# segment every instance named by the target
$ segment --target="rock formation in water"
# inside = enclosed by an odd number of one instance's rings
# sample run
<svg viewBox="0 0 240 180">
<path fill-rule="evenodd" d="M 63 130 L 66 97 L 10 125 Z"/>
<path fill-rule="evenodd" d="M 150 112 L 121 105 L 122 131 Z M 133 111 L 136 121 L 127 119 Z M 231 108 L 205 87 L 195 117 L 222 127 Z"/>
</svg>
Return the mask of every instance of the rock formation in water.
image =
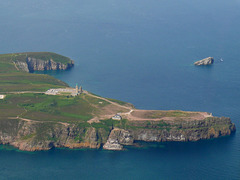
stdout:
<svg viewBox="0 0 240 180">
<path fill-rule="evenodd" d="M 31 122 L 18 119 L 8 119 L 0 121 L 0 144 L 10 144 L 22 150 L 30 151 L 43 150 L 48 150 L 54 147 L 83 148 L 93 148 L 97 149 L 103 146 L 104 149 L 113 150 L 122 150 L 125 145 L 132 145 L 137 141 L 155 142 L 168 141 L 197 141 L 203 139 L 218 138 L 216 137 L 229 135 L 235 131 L 235 126 L 229 118 L 221 117 L 222 118 L 212 117 L 204 120 L 184 121 L 182 120 L 178 122 L 176 121 L 166 122 L 152 121 L 129 121 L 125 128 L 113 128 L 109 127 L 109 129 L 92 127 L 83 127 L 78 124 L 74 124 L 42 122 Z"/>
<path fill-rule="evenodd" d="M 206 58 L 195 62 L 194 65 L 200 66 L 201 65 L 210 65 L 214 63 L 214 58 L 212 57 L 208 57 Z"/>
</svg>

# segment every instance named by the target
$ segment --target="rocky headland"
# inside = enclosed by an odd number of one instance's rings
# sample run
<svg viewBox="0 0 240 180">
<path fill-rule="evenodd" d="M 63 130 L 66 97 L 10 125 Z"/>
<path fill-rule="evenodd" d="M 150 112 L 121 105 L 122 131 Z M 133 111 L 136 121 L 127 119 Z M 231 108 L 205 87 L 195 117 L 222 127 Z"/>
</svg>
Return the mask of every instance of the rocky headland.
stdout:
<svg viewBox="0 0 240 180">
<path fill-rule="evenodd" d="M 54 148 L 64 147 L 69 148 L 92 148 L 97 149 L 101 148 L 109 150 L 123 150 L 125 146 L 134 145 L 139 141 L 154 142 L 177 141 L 195 141 L 220 137 L 230 135 L 236 130 L 235 124 L 231 122 L 230 118 L 224 117 L 213 117 L 212 114 L 205 112 L 196 112 L 173 110 L 166 111 L 156 110 L 143 110 L 135 109 L 133 105 L 118 100 L 101 97 L 93 94 L 85 90 L 77 96 L 72 96 L 68 94 L 56 95 L 47 95 L 43 93 L 50 88 L 68 88 L 67 84 L 50 76 L 37 74 L 27 73 L 37 70 L 56 70 L 60 69 L 65 70 L 72 67 L 74 63 L 71 59 L 54 53 L 38 53 L 26 53 L 6 54 L 0 55 L 0 84 L 1 94 L 6 95 L 6 98 L 0 100 L 0 144 L 7 144 L 12 145 L 22 150 L 27 151 L 48 150 Z M 112 119 L 117 114 L 122 117 L 117 120 Z"/>
<path fill-rule="evenodd" d="M 200 66 L 203 65 L 210 65 L 214 63 L 214 58 L 212 57 L 208 57 L 206 58 L 195 62 L 194 65 Z"/>
</svg>

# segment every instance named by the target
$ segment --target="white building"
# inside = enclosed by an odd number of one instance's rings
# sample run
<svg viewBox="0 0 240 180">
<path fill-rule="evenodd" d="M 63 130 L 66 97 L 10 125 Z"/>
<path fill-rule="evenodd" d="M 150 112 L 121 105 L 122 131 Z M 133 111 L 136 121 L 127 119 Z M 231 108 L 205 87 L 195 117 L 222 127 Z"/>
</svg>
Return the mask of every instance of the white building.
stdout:
<svg viewBox="0 0 240 180">
<path fill-rule="evenodd" d="M 4 99 L 6 96 L 7 95 L 0 95 L 0 99 Z"/>
<path fill-rule="evenodd" d="M 121 120 L 123 118 L 118 114 L 115 115 L 111 118 L 114 120 Z"/>
</svg>

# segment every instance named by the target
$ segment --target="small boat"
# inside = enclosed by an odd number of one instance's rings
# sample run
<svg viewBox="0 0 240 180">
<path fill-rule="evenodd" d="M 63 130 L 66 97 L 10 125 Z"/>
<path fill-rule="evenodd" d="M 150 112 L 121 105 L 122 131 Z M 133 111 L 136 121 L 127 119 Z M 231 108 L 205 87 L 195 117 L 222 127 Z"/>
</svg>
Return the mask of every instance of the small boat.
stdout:
<svg viewBox="0 0 240 180">
<path fill-rule="evenodd" d="M 223 59 L 221 57 L 220 62 L 223 62 Z"/>
</svg>

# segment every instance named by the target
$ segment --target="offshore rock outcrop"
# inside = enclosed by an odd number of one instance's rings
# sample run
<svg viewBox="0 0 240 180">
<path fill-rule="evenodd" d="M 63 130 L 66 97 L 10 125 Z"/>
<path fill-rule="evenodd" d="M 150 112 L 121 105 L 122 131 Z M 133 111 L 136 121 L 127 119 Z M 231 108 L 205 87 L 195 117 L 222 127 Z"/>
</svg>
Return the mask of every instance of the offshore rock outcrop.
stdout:
<svg viewBox="0 0 240 180">
<path fill-rule="evenodd" d="M 203 139 L 218 138 L 216 137 L 229 135 L 236 130 L 235 126 L 229 118 L 222 117 L 222 118 L 213 117 L 203 120 L 171 122 L 147 121 L 147 123 L 142 121 L 129 121 L 125 128 L 117 128 L 106 130 L 105 128 L 85 127 L 75 124 L 67 124 L 44 122 L 32 122 L 15 119 L 0 120 L 0 144 L 10 144 L 22 150 L 30 151 L 43 150 L 48 150 L 54 147 L 81 148 L 92 148 L 99 149 L 102 144 L 104 149 L 113 150 L 122 150 L 125 145 L 133 145 L 135 141 L 157 142 L 166 141 L 197 141 Z"/>
<path fill-rule="evenodd" d="M 200 66 L 203 65 L 210 65 L 214 63 L 214 58 L 212 57 L 208 57 L 206 58 L 195 62 L 194 65 Z"/>
<path fill-rule="evenodd" d="M 25 62 L 16 60 L 15 63 L 18 68 L 19 69 L 26 72 L 42 71 L 47 70 L 65 70 L 70 68 L 74 66 L 74 62 L 71 60 L 69 63 L 65 64 L 59 62 L 55 62 L 55 61 L 51 59 L 47 60 L 43 60 L 30 57 L 27 57 Z"/>
</svg>

